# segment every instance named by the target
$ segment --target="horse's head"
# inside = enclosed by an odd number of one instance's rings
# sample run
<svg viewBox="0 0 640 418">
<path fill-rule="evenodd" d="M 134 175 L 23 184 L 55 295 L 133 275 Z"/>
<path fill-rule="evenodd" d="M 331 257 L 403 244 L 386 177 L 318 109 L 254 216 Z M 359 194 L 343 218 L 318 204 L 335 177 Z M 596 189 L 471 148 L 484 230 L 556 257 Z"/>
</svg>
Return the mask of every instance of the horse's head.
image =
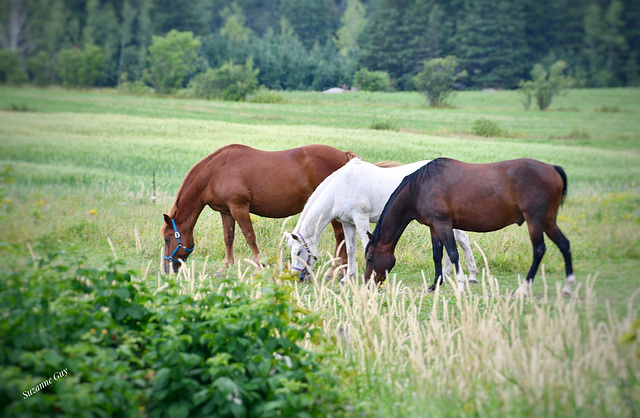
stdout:
<svg viewBox="0 0 640 418">
<path fill-rule="evenodd" d="M 186 232 L 182 236 L 178 231 L 176 225 L 175 220 L 164 214 L 164 219 L 165 223 L 162 230 L 165 246 L 163 258 L 164 260 L 164 269 L 165 273 L 169 272 L 170 264 L 173 264 L 173 270 L 177 273 L 182 263 L 187 260 L 188 257 L 194 249 L 192 233 Z"/>
<path fill-rule="evenodd" d="M 287 240 L 287 246 L 291 248 L 292 270 L 299 271 L 299 276 L 300 281 L 304 281 L 305 278 L 310 276 L 310 272 L 317 260 L 317 247 L 313 244 L 309 244 L 300 233 L 285 233 Z"/>
<path fill-rule="evenodd" d="M 365 277 L 365 281 L 368 281 L 374 273 L 374 279 L 376 283 L 382 282 L 386 279 L 386 275 L 394 266 L 396 261 L 392 247 L 388 246 L 380 247 L 376 241 L 375 243 L 372 234 L 368 232 L 369 240 L 365 252 L 366 262 Z"/>
</svg>

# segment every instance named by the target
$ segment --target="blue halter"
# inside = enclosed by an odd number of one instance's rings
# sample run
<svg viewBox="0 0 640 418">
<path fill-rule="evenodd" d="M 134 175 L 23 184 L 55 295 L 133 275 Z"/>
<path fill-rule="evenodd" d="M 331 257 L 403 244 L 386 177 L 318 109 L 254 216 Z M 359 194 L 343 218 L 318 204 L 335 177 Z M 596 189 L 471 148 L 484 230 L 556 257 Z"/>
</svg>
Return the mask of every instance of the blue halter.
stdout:
<svg viewBox="0 0 640 418">
<path fill-rule="evenodd" d="M 302 235 L 302 234 L 298 232 L 297 234 L 301 239 L 303 246 L 306 250 L 307 252 L 307 256 L 306 265 L 310 265 L 311 259 L 315 262 L 317 261 L 317 257 L 311 253 L 311 251 L 306 241 Z M 301 274 L 305 275 L 305 276 L 309 274 L 307 270 L 306 266 L 302 268 L 292 267 L 292 270 L 300 271 Z"/>
<path fill-rule="evenodd" d="M 169 260 L 173 262 L 177 262 L 186 261 L 189 256 L 194 249 L 195 245 L 191 248 L 188 248 L 182 245 L 180 238 L 180 234 L 177 230 L 176 224 L 174 218 L 171 219 L 175 233 L 175 236 L 178 242 L 178 246 L 174 250 L 171 256 L 164 256 L 163 254 L 163 259 Z M 180 248 L 184 249 L 187 253 L 183 260 L 174 258 L 175 255 Z"/>
</svg>

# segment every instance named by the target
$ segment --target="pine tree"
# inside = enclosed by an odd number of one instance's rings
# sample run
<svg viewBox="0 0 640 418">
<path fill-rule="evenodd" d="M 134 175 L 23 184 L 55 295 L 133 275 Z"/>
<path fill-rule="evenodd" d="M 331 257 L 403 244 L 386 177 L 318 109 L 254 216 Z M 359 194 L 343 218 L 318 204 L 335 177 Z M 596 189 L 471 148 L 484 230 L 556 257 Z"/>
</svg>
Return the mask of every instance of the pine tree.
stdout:
<svg viewBox="0 0 640 418">
<path fill-rule="evenodd" d="M 504 0 L 500 1 L 486 0 L 469 0 L 466 5 L 464 18 L 458 23 L 456 39 L 457 44 L 456 55 L 459 59 L 462 66 L 468 71 L 470 82 L 474 87 L 497 87 L 514 88 L 526 73 L 526 58 L 528 51 L 525 35 L 525 23 L 521 3 Z"/>
</svg>

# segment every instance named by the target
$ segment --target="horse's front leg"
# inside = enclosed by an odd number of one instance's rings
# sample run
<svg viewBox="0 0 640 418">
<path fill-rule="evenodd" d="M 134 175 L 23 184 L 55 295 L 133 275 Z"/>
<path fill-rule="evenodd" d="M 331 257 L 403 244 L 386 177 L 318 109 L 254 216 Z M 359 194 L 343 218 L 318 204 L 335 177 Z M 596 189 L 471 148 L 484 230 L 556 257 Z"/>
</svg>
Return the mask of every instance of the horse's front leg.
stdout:
<svg viewBox="0 0 640 418">
<path fill-rule="evenodd" d="M 434 283 L 429 287 L 429 291 L 435 291 L 437 285 L 442 283 L 442 268 L 443 246 L 438 235 L 435 230 L 431 226 L 431 234 L 433 257 L 435 269 L 435 274 Z"/>
<path fill-rule="evenodd" d="M 469 237 L 467 233 L 460 230 L 454 229 L 454 236 L 456 241 L 460 246 L 465 257 L 467 267 L 469 271 L 469 275 L 468 282 L 474 284 L 478 284 L 477 276 L 479 272 L 471 247 Z"/>
<path fill-rule="evenodd" d="M 343 226 L 341 223 L 334 219 L 335 220 L 330 221 L 334 231 L 335 241 L 336 239 L 336 245 L 334 253 L 334 257 L 340 259 L 332 261 L 332 268 L 334 270 L 340 266 L 348 263 L 348 257 L 345 245 L 341 245 L 345 239 L 345 236 Z"/>
<path fill-rule="evenodd" d="M 347 280 L 356 275 L 355 259 L 356 257 L 356 227 L 352 224 L 347 223 L 343 223 L 343 227 L 345 238 L 346 250 L 348 259 L 347 268 L 347 273 L 345 277 L 339 282 L 344 284 Z"/>
<path fill-rule="evenodd" d="M 225 267 L 227 267 L 235 262 L 233 247 L 234 240 L 235 234 L 235 221 L 233 217 L 229 214 L 221 213 L 223 232 L 224 241 L 225 247 L 225 258 L 224 263 Z"/>
<path fill-rule="evenodd" d="M 458 282 L 458 289 L 460 292 L 464 292 L 464 287 L 466 280 L 466 278 L 459 262 L 459 255 L 457 250 L 456 241 L 454 236 L 454 232 L 450 225 L 446 224 L 436 227 L 438 237 L 439 237 L 446 250 L 452 265 L 456 267 L 456 271 Z"/>
<path fill-rule="evenodd" d="M 238 205 L 230 207 L 231 214 L 240 227 L 242 231 L 246 241 L 250 248 L 253 256 L 253 260 L 258 264 L 260 264 L 260 253 L 257 245 L 255 233 L 251 222 L 249 208 L 247 205 Z"/>
</svg>

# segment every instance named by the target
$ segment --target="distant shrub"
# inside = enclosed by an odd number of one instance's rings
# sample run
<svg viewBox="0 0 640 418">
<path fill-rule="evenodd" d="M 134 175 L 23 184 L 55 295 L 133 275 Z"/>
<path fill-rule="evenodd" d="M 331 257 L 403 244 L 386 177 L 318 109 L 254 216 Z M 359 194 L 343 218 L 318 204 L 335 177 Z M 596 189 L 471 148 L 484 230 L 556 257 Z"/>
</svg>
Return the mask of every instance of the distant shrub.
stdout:
<svg viewBox="0 0 640 418">
<path fill-rule="evenodd" d="M 539 110 L 545 111 L 550 105 L 554 96 L 564 93 L 570 87 L 572 83 L 571 79 L 563 75 L 566 65 L 565 61 L 558 61 L 553 64 L 548 73 L 541 64 L 535 64 L 531 72 L 531 80 L 527 81 L 521 80 L 519 92 L 523 95 L 522 103 L 526 110 L 530 108 L 533 98 Z"/>
<path fill-rule="evenodd" d="M 154 94 L 155 90 L 142 81 L 138 80 L 133 82 L 128 81 L 127 73 L 123 73 L 120 78 L 120 81 L 117 87 L 119 93 L 134 95 L 139 96 L 149 96 Z"/>
<path fill-rule="evenodd" d="M 430 107 L 439 107 L 445 104 L 446 100 L 451 97 L 454 93 L 453 89 L 458 80 L 467 76 L 467 70 L 457 71 L 458 64 L 456 56 L 448 56 L 444 58 L 437 58 L 424 61 L 424 70 L 413 77 L 412 80 L 417 90 L 425 95 L 428 101 Z"/>
<path fill-rule="evenodd" d="M 596 109 L 597 112 L 608 113 L 617 113 L 621 112 L 621 111 L 620 107 L 616 106 L 610 106 L 602 105 Z"/>
<path fill-rule="evenodd" d="M 57 69 L 58 75 L 64 87 L 90 87 L 95 86 L 100 76 L 100 71 L 104 63 L 105 58 L 101 48 L 95 45 L 88 45 L 81 49 L 74 48 L 61 50 L 56 57 L 58 62 Z"/>
<path fill-rule="evenodd" d="M 27 73 L 21 68 L 18 55 L 18 51 L 13 51 L 9 49 L 3 48 L 0 51 L 0 83 L 5 83 L 18 85 L 27 81 Z"/>
<path fill-rule="evenodd" d="M 261 103 L 273 103 L 277 104 L 286 102 L 283 92 L 279 91 L 271 90 L 261 85 L 258 90 L 253 93 L 249 94 L 246 98 L 246 102 Z"/>
<path fill-rule="evenodd" d="M 230 61 L 223 64 L 220 68 L 214 69 L 210 69 L 203 73 L 199 74 L 190 81 L 188 88 L 192 90 L 194 98 L 211 99 L 219 99 L 231 101 L 237 101 L 244 100 L 250 94 L 256 91 L 259 84 L 257 78 L 260 69 L 254 69 L 252 60 L 250 59 L 243 65 L 237 65 Z"/>
<path fill-rule="evenodd" d="M 386 71 L 370 71 L 365 68 L 362 68 L 355 73 L 353 77 L 353 85 L 361 89 L 361 90 L 374 92 L 379 91 L 388 91 L 391 86 L 391 81 L 389 75 Z"/>
<path fill-rule="evenodd" d="M 572 126 L 570 132 L 564 137 L 567 139 L 590 139 L 590 134 L 584 129 L 579 128 L 575 126 Z"/>
<path fill-rule="evenodd" d="M 168 32 L 165 37 L 152 36 L 152 43 L 149 47 L 149 65 L 143 70 L 143 80 L 149 83 L 160 94 L 168 94 L 179 88 L 183 87 L 185 80 L 199 68 L 203 59 L 197 54 L 201 44 L 199 38 L 194 36 L 192 32 L 181 32 L 174 29 Z"/>
<path fill-rule="evenodd" d="M 49 57 L 47 53 L 43 51 L 40 51 L 27 59 L 26 63 L 30 76 L 34 83 L 39 86 L 44 86 L 51 84 L 55 81 L 55 62 Z"/>
<path fill-rule="evenodd" d="M 486 137 L 492 137 L 505 136 L 507 132 L 501 128 L 496 122 L 486 118 L 479 118 L 473 123 L 472 127 L 472 131 L 474 135 Z"/>
<path fill-rule="evenodd" d="M 21 104 L 11 103 L 8 109 L 8 110 L 18 112 L 28 112 L 33 111 L 35 110 L 29 107 L 25 104 Z"/>
<path fill-rule="evenodd" d="M 386 130 L 397 131 L 399 130 L 399 126 L 398 122 L 391 119 L 374 119 L 371 123 L 369 127 L 370 129 L 379 130 Z"/>
<path fill-rule="evenodd" d="M 323 365 L 321 357 L 302 347 L 323 341 L 317 318 L 304 312 L 293 303 L 292 288 L 277 279 L 294 279 L 286 273 L 267 268 L 259 271 L 249 285 L 236 280 L 225 282 L 220 293 L 213 292 L 197 299 L 182 292 L 174 280 L 167 281 L 168 288 L 154 294 L 143 281 L 134 281 L 132 271 L 123 272 L 116 264 L 105 270 L 87 269 L 49 258 L 18 272 L 10 268 L 0 272 L 0 365 L 0 413 L 4 416 L 61 415 L 74 416 L 334 416 L 344 412 L 346 398 L 338 388 L 339 381 Z"/>
</svg>

